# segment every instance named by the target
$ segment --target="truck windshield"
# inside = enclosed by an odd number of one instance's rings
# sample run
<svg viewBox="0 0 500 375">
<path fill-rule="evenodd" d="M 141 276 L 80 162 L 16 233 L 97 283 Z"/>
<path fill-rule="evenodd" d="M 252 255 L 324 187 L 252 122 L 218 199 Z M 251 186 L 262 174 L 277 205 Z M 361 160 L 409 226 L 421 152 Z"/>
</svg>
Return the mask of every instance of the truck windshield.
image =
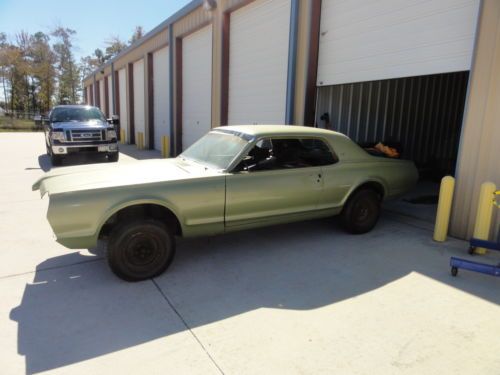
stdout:
<svg viewBox="0 0 500 375">
<path fill-rule="evenodd" d="M 244 148 L 251 140 L 247 135 L 225 131 L 216 130 L 209 133 L 196 142 L 180 155 L 181 158 L 185 158 L 217 169 L 227 169 L 233 160 L 242 152 Z"/>
<path fill-rule="evenodd" d="M 84 122 L 94 120 L 106 121 L 102 113 L 98 108 L 92 107 L 86 107 L 76 108 L 78 107 L 64 108 L 62 107 L 53 109 L 50 118 L 50 122 Z"/>
</svg>

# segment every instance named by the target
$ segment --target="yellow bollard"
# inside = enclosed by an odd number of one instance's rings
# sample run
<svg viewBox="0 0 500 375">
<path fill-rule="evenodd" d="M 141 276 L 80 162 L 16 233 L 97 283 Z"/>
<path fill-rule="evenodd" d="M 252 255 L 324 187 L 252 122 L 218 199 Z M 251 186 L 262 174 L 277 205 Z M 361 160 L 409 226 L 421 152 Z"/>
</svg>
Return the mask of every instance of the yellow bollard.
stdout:
<svg viewBox="0 0 500 375">
<path fill-rule="evenodd" d="M 164 158 L 168 158 L 169 156 L 169 137 L 167 136 L 162 136 L 161 141 L 162 139 L 162 157 Z"/>
<path fill-rule="evenodd" d="M 494 196 L 496 189 L 496 185 L 491 182 L 486 182 L 481 185 L 480 195 L 478 203 L 478 207 L 473 235 L 473 237 L 477 239 L 488 240 L 490 232 L 494 205 L 492 203 L 492 197 Z M 476 248 L 474 253 L 481 254 L 486 254 L 486 249 L 482 248 Z"/>
<path fill-rule="evenodd" d="M 138 132 L 137 135 L 137 140 L 136 144 L 138 149 L 141 150 L 145 149 L 144 148 L 144 139 L 143 134 L 142 132 Z"/>
<path fill-rule="evenodd" d="M 125 131 L 124 129 L 120 129 L 120 142 L 121 144 L 125 144 L 126 142 L 125 135 Z"/>
<path fill-rule="evenodd" d="M 446 176 L 442 178 L 440 188 L 438 205 L 435 224 L 433 240 L 440 242 L 445 241 L 447 237 L 450 215 L 454 192 L 455 180 L 452 176 Z"/>
</svg>

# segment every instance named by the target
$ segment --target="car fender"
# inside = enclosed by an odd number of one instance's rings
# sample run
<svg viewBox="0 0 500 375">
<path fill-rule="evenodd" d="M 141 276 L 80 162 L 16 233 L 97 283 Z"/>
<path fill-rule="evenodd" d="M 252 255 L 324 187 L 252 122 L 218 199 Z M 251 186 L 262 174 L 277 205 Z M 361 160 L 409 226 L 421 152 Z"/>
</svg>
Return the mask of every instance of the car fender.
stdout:
<svg viewBox="0 0 500 375">
<path fill-rule="evenodd" d="M 176 217 L 180 224 L 183 228 L 183 219 L 179 209 L 172 203 L 156 197 L 145 197 L 129 201 L 121 202 L 111 206 L 101 215 L 97 229 L 96 235 L 98 235 L 102 228 L 105 223 L 114 215 L 121 210 L 128 207 L 145 204 L 152 204 L 161 206 L 171 211 Z"/>
<path fill-rule="evenodd" d="M 358 180 L 353 184 L 352 185 L 348 192 L 345 196 L 342 203 L 342 207 L 347 202 L 354 192 L 364 185 L 372 183 L 375 183 L 381 186 L 383 190 L 383 193 L 384 197 L 388 194 L 388 189 L 386 181 L 380 177 L 370 176 L 370 177 Z"/>
</svg>

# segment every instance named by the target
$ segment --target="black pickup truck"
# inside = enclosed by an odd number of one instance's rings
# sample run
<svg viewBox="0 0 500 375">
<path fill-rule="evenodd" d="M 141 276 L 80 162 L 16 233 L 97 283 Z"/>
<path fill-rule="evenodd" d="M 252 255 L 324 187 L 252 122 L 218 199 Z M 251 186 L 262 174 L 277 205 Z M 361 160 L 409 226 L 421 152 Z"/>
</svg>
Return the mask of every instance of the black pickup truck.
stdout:
<svg viewBox="0 0 500 375">
<path fill-rule="evenodd" d="M 108 161 L 113 162 L 118 161 L 119 155 L 118 149 L 117 134 L 115 126 L 118 121 L 117 119 L 111 119 L 107 120 L 99 108 L 85 105 L 60 105 L 53 108 L 50 112 L 48 118 L 43 120 L 47 153 L 50 157 L 53 165 L 60 165 L 64 157 L 70 154 L 86 152 L 106 154 Z"/>
</svg>

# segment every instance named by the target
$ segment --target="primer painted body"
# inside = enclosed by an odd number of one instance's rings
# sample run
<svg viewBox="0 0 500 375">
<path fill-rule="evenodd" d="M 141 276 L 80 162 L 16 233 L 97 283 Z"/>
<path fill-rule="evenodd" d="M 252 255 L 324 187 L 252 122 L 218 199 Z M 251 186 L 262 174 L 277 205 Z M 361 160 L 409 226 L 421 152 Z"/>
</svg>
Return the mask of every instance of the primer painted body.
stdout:
<svg viewBox="0 0 500 375">
<path fill-rule="evenodd" d="M 416 169 L 412 162 L 371 156 L 342 134 L 326 130 L 305 127 L 272 125 L 268 126 L 231 126 L 222 128 L 248 134 L 252 139 L 227 170 L 216 170 L 179 157 L 173 159 L 142 161 L 125 165 L 94 165 L 60 168 L 46 174 L 32 186 L 34 190 L 39 189 L 42 196 L 48 192 L 50 201 L 47 217 L 59 242 L 70 248 L 86 248 L 95 246 L 101 227 L 113 214 L 126 207 L 143 203 L 157 204 L 168 208 L 177 218 L 180 223 L 183 237 L 209 235 L 269 225 L 337 215 L 352 192 L 365 183 L 377 183 L 384 190 L 384 198 L 390 198 L 404 193 L 413 186 L 418 177 Z M 231 172 L 232 168 L 241 160 L 259 139 L 271 137 L 315 137 L 327 142 L 340 160 L 334 164 L 325 166 L 250 172 Z"/>
</svg>

